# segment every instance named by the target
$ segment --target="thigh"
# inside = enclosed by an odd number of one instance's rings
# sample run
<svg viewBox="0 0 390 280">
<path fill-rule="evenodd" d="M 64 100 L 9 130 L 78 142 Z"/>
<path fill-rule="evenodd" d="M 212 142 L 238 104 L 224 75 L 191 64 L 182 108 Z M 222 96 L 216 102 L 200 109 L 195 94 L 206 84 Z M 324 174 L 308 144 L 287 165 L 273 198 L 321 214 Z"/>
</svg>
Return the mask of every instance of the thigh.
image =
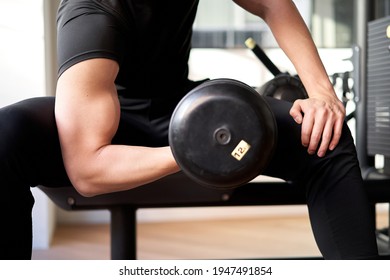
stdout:
<svg viewBox="0 0 390 280">
<path fill-rule="evenodd" d="M 8 170 L 6 179 L 16 184 L 22 184 L 29 187 L 40 184 L 51 185 L 69 185 L 69 181 L 64 168 L 54 114 L 54 97 L 40 97 L 24 100 L 0 109 L 0 131 L 2 136 L 0 139 L 0 150 L 1 164 L 3 169 Z"/>
<path fill-rule="evenodd" d="M 301 143 L 301 126 L 297 124 L 289 114 L 292 103 L 270 97 L 265 97 L 266 100 L 274 114 L 276 120 L 278 133 L 275 150 L 272 159 L 263 174 L 266 175 L 281 178 L 285 180 L 297 180 L 303 174 L 308 163 L 309 157 L 306 150 Z"/>
<path fill-rule="evenodd" d="M 61 153 L 54 116 L 54 97 L 42 97 L 29 99 L 4 107 L 0 109 L 0 188 L 2 195 L 6 198 L 0 205 L 0 217 L 4 226 L 1 230 L 2 238 L 0 242 L 0 259 L 31 259 L 32 237 L 32 226 L 31 213 L 34 201 L 30 188 L 39 184 L 50 186 L 57 186 L 70 185 L 62 161 Z"/>
<path fill-rule="evenodd" d="M 315 154 L 309 155 L 306 147 L 303 146 L 301 140 L 301 126 L 295 122 L 289 113 L 292 103 L 276 99 L 269 97 L 265 97 L 274 114 L 276 121 L 278 130 L 278 134 L 275 152 L 273 157 L 269 165 L 264 174 L 267 175 L 281 178 L 287 180 L 309 180 L 309 177 L 322 168 L 326 164 L 338 165 L 340 170 L 348 169 L 345 174 L 352 170 L 360 176 L 359 165 L 357 158 L 355 145 L 351 134 L 347 124 L 344 122 L 343 132 L 336 149 L 332 151 L 328 151 L 325 157 L 320 158 Z M 340 166 L 340 162 L 349 161 L 348 165 Z M 353 167 L 349 168 L 350 163 Z"/>
</svg>

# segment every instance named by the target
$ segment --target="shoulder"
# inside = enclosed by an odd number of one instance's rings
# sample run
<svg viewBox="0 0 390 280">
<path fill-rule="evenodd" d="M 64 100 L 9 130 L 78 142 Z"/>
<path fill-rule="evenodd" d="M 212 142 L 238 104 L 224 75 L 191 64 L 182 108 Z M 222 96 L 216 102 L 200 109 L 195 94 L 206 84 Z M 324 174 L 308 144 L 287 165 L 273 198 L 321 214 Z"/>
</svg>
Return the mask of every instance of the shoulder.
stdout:
<svg viewBox="0 0 390 280">
<path fill-rule="evenodd" d="M 123 55 L 123 43 L 128 33 L 128 27 L 123 19 L 122 9 L 112 3 L 122 1 L 67 0 L 63 0 L 59 7 L 57 17 L 57 32 L 58 76 L 59 76 L 68 68 L 77 63 L 86 60 L 96 58 L 106 58 L 114 60 L 120 63 Z"/>
</svg>

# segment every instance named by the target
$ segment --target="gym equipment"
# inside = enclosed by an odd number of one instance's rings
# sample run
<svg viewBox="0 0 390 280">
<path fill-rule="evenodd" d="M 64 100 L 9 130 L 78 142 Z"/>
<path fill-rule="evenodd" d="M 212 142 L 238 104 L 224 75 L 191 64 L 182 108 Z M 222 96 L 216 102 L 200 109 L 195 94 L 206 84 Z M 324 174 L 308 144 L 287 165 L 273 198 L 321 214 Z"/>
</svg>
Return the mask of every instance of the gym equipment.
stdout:
<svg viewBox="0 0 390 280">
<path fill-rule="evenodd" d="M 302 83 L 298 77 L 292 76 L 288 74 L 280 74 L 266 83 L 257 90 L 263 96 L 268 96 L 287 101 L 292 102 L 298 99 L 304 99 L 308 98 L 307 93 Z"/>
<path fill-rule="evenodd" d="M 241 82 L 231 79 L 216 79 L 205 82 L 192 90 L 179 102 L 172 115 L 169 131 L 169 141 L 174 157 L 184 173 L 192 179 L 202 185 L 218 188 L 233 188 L 248 182 L 260 174 L 267 165 L 272 154 L 277 136 L 277 128 L 273 114 L 268 105 L 263 98 L 255 89 Z"/>
</svg>

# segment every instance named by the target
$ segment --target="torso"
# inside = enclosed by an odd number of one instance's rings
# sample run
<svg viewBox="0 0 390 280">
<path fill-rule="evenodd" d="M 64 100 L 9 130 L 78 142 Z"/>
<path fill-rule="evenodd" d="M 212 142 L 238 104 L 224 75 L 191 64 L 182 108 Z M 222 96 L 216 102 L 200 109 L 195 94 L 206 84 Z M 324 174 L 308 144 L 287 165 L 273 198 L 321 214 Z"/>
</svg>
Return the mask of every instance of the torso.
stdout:
<svg viewBox="0 0 390 280">
<path fill-rule="evenodd" d="M 117 60 L 120 66 L 120 71 L 116 81 L 121 95 L 133 97 L 161 97 L 180 94 L 187 81 L 188 69 L 187 64 L 191 46 L 192 26 L 196 13 L 198 0 L 163 1 L 158 0 L 63 0 L 58 14 L 59 22 L 59 34 L 63 26 L 72 26 L 66 22 L 76 19 L 81 22 L 75 23 L 72 32 L 66 31 L 59 48 L 59 57 L 60 73 L 73 64 L 88 58 L 103 56 Z M 73 40 L 82 29 L 83 24 L 89 25 L 91 30 L 85 31 L 80 40 Z M 66 43 L 71 35 L 72 43 Z M 94 31 L 94 26 L 99 29 Z"/>
</svg>

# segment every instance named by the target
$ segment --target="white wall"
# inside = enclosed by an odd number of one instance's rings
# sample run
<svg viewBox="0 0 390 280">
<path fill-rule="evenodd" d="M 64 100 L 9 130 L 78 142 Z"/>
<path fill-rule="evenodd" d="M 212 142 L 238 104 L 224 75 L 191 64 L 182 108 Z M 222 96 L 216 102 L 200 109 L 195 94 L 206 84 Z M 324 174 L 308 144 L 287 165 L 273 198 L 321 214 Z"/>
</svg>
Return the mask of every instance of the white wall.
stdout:
<svg viewBox="0 0 390 280">
<path fill-rule="evenodd" d="M 0 107 L 32 96 L 41 96 L 45 95 L 44 60 L 43 16 L 42 4 L 44 0 L 0 0 L 0 34 L 1 38 L 0 51 L 0 88 L 1 92 L 0 99 Z"/>
</svg>

